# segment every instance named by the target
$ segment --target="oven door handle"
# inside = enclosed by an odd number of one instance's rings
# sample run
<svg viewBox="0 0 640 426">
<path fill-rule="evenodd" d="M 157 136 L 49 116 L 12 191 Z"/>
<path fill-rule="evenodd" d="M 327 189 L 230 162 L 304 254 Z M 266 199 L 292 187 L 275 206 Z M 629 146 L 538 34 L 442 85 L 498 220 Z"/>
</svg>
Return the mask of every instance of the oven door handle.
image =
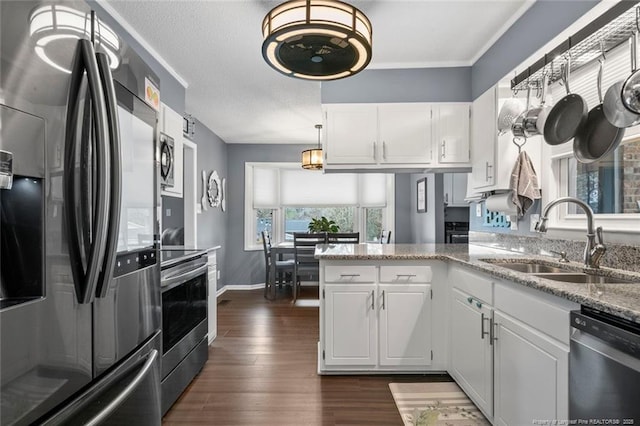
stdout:
<svg viewBox="0 0 640 426">
<path fill-rule="evenodd" d="M 166 279 L 162 280 L 161 286 L 163 292 L 169 290 L 190 280 L 200 275 L 205 274 L 205 277 L 208 269 L 208 264 L 205 264 L 195 269 L 185 273 Z"/>
</svg>

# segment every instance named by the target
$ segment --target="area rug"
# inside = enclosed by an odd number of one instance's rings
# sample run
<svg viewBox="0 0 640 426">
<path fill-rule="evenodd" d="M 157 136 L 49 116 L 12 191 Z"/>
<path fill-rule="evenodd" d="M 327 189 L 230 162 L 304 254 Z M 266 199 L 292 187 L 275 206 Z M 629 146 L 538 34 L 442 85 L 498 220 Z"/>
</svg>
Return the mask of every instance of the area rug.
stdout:
<svg viewBox="0 0 640 426">
<path fill-rule="evenodd" d="M 433 382 L 429 383 L 390 383 L 389 387 L 403 422 L 405 426 L 426 426 L 430 425 L 457 426 L 467 426 L 490 425 L 476 406 L 471 402 L 463 391 L 453 382 Z"/>
</svg>

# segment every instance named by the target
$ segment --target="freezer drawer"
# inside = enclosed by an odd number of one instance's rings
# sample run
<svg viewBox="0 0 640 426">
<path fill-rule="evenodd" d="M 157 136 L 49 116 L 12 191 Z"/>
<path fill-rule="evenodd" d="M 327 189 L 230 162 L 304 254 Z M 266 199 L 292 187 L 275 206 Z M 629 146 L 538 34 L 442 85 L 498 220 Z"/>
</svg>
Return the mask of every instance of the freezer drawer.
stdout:
<svg viewBox="0 0 640 426">
<path fill-rule="evenodd" d="M 127 424 L 139 426 L 152 425 L 156 426 L 161 423 L 160 400 L 160 361 L 161 339 L 159 331 L 139 349 L 107 373 L 86 391 L 81 394 L 61 410 L 43 421 L 43 425 L 51 426 L 56 425 L 122 425 Z"/>
</svg>

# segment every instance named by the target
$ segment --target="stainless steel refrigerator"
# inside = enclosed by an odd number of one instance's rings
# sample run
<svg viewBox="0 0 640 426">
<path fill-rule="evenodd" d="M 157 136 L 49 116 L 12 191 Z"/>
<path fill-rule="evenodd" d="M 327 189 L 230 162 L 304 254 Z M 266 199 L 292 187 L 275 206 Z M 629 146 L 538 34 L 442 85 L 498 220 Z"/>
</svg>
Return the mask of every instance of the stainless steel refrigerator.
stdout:
<svg viewBox="0 0 640 426">
<path fill-rule="evenodd" d="M 0 1 L 0 121 L 0 424 L 160 424 L 160 400 L 161 300 L 160 295 L 157 217 L 159 194 L 156 136 L 159 81 L 155 74 L 85 2 L 75 2 Z"/>
</svg>

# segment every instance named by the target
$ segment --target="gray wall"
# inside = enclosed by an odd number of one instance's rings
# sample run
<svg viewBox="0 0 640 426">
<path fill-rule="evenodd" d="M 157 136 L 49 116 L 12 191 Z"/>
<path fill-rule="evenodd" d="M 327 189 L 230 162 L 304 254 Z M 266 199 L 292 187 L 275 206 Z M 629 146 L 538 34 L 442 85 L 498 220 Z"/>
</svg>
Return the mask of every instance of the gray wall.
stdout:
<svg viewBox="0 0 640 426">
<path fill-rule="evenodd" d="M 410 218 L 411 240 L 406 242 L 419 244 L 428 243 L 444 243 L 444 204 L 442 203 L 443 197 L 443 179 L 442 174 L 411 174 L 409 178 L 409 191 L 411 200 L 410 209 Z M 427 194 L 427 211 L 424 213 L 417 213 L 417 181 L 425 177 L 427 178 L 427 184 L 426 188 Z"/>
<path fill-rule="evenodd" d="M 355 76 L 329 82 L 323 82 L 321 86 L 321 103 L 370 103 L 393 102 L 471 102 L 471 67 L 452 68 L 389 69 L 365 70 Z"/>
<path fill-rule="evenodd" d="M 220 207 L 211 207 L 197 215 L 197 245 L 202 248 L 207 248 L 219 245 L 223 247 L 217 253 L 217 262 L 220 278 L 217 283 L 218 289 L 226 284 L 229 275 L 226 265 L 229 251 L 227 246 L 230 234 L 227 232 L 228 224 L 232 217 L 243 214 L 232 207 L 230 203 L 234 189 L 230 184 L 232 180 L 229 171 L 227 158 L 228 146 L 225 142 L 196 119 L 194 141 L 197 145 L 197 162 L 198 188 L 196 196 L 199 201 L 203 193 L 201 174 L 204 169 L 208 175 L 215 169 L 221 180 L 227 177 L 227 190 L 225 194 L 227 205 L 226 212 L 222 212 Z"/>
<path fill-rule="evenodd" d="M 411 193 L 412 174 L 403 174 L 397 173 L 395 177 L 395 235 L 392 235 L 391 243 L 412 243 L 414 239 L 413 229 L 411 228 L 412 201 L 416 199 L 411 197 Z M 415 209 L 415 200 L 413 202 Z"/>
<path fill-rule="evenodd" d="M 472 67 L 472 99 L 475 99 L 539 49 L 576 21 L 580 17 L 600 2 L 600 0 L 538 0 L 510 27 Z"/>
<path fill-rule="evenodd" d="M 314 147 L 313 145 L 263 144 L 229 144 L 227 148 L 228 171 L 227 198 L 228 211 L 230 212 L 227 223 L 227 239 L 225 263 L 227 270 L 225 283 L 230 285 L 263 283 L 265 267 L 263 254 L 262 250 L 256 251 L 244 251 L 244 224 L 245 162 L 300 162 L 301 151 Z"/>
<path fill-rule="evenodd" d="M 474 100 L 490 87 L 499 81 L 530 56 L 600 2 L 600 0 L 538 0 L 516 21 L 472 67 L 405 69 L 375 70 L 366 70 L 355 76 L 344 79 L 321 83 L 321 99 L 323 103 L 371 103 L 394 102 L 466 102 Z"/>
</svg>

